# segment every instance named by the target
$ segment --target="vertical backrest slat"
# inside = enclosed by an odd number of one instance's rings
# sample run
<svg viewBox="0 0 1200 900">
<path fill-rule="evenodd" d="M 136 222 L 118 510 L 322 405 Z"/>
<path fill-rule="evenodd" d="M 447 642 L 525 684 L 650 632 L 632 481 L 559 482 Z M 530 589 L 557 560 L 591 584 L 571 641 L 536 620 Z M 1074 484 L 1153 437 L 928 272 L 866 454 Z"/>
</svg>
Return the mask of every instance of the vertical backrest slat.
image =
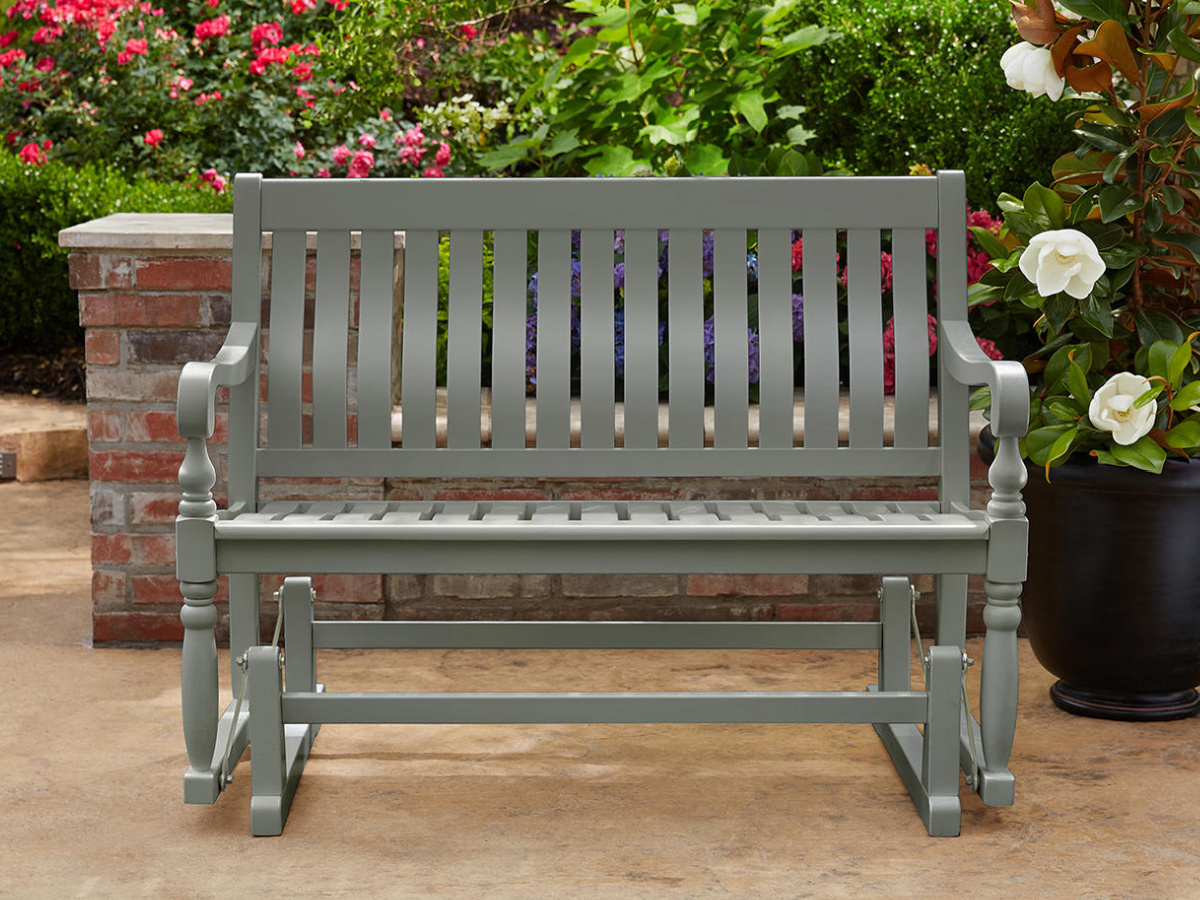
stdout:
<svg viewBox="0 0 1200 900">
<path fill-rule="evenodd" d="M 525 417 L 527 252 L 527 231 L 499 230 L 494 232 L 493 255 L 492 394 L 492 444 L 493 448 L 518 449 L 525 447 L 526 437 Z"/>
<path fill-rule="evenodd" d="M 713 323 L 714 345 L 713 355 L 714 373 L 714 446 L 722 448 L 746 448 L 748 439 L 748 340 L 746 231 L 737 229 L 721 229 L 714 232 L 714 258 L 713 281 L 714 310 Z"/>
<path fill-rule="evenodd" d="M 758 284 L 759 402 L 760 409 L 758 447 L 787 448 L 793 446 L 794 359 L 791 251 L 790 230 L 765 229 L 758 232 Z"/>
<path fill-rule="evenodd" d="M 566 448 L 570 446 L 571 291 L 571 233 L 565 230 L 545 230 L 538 233 L 538 282 L 536 374 L 537 422 L 537 447 L 542 448 Z"/>
<path fill-rule="evenodd" d="M 274 231 L 272 242 L 271 296 L 268 341 L 268 444 L 274 449 L 295 449 L 302 446 L 302 381 L 306 259 L 306 233 L 302 231 Z"/>
<path fill-rule="evenodd" d="M 881 288 L 881 256 L 879 230 L 854 228 L 847 233 L 847 323 L 849 336 L 850 396 L 850 447 L 882 447 L 884 414 L 883 353 L 883 334 Z"/>
<path fill-rule="evenodd" d="M 483 232 L 475 230 L 458 230 L 450 233 L 449 272 L 449 303 L 447 333 L 447 448 L 478 449 L 481 442 L 482 265 Z"/>
<path fill-rule="evenodd" d="M 240 174 L 235 177 L 232 277 L 232 321 L 262 323 L 263 269 L 261 197 L 262 176 L 258 174 Z M 228 498 L 231 505 L 240 501 L 254 505 L 257 501 L 256 452 L 259 441 L 259 400 L 261 389 L 258 357 L 261 351 L 261 334 L 256 343 L 254 374 L 250 379 L 230 389 L 229 409 L 228 480 Z"/>
<path fill-rule="evenodd" d="M 580 447 L 601 449 L 614 447 L 615 430 L 614 375 L 614 355 L 613 248 L 614 232 L 610 230 L 595 230 L 583 229 L 580 238 L 581 286 L 580 307 Z"/>
<path fill-rule="evenodd" d="M 395 261 L 395 233 L 387 230 L 375 230 L 362 233 L 360 264 L 360 282 L 356 409 L 358 425 L 357 446 L 361 448 L 383 449 L 391 446 L 391 421 L 393 340 L 396 334 L 394 321 Z"/>
<path fill-rule="evenodd" d="M 967 243 L 965 177 L 962 171 L 944 171 L 937 174 L 938 196 L 937 320 L 942 321 L 965 321 L 967 314 L 967 284 L 966 261 Z M 944 510 L 954 503 L 969 503 L 969 470 L 970 464 L 968 388 L 949 376 L 939 355 L 938 438 L 941 460 L 940 501 Z"/>
<path fill-rule="evenodd" d="M 704 388 L 705 384 L 703 334 L 702 231 L 695 229 L 672 229 L 668 235 L 668 309 L 669 375 L 668 446 L 698 448 L 704 444 Z"/>
<path fill-rule="evenodd" d="M 923 229 L 895 229 L 892 234 L 895 413 L 894 418 L 894 446 L 913 448 L 928 446 L 929 388 L 929 356 L 925 237 Z"/>
<path fill-rule="evenodd" d="M 838 446 L 840 376 L 839 371 L 839 315 L 837 297 L 837 268 L 836 231 L 831 229 L 805 229 L 802 234 L 803 250 L 804 395 L 804 447 L 833 448 Z"/>
<path fill-rule="evenodd" d="M 431 449 L 436 446 L 436 391 L 438 291 L 438 232 L 425 230 L 419 231 L 409 230 L 406 234 L 404 295 L 403 300 L 401 376 L 402 446 L 406 448 Z"/>
<path fill-rule="evenodd" d="M 648 229 L 624 231 L 624 341 L 623 352 L 624 374 L 624 444 L 626 448 L 650 449 L 658 447 L 659 316 L 658 310 L 657 231 Z"/>
<path fill-rule="evenodd" d="M 347 445 L 347 390 L 349 330 L 350 232 L 335 230 L 325 230 L 318 233 L 316 264 L 316 292 L 313 340 L 313 446 L 328 449 L 344 449 Z"/>
</svg>

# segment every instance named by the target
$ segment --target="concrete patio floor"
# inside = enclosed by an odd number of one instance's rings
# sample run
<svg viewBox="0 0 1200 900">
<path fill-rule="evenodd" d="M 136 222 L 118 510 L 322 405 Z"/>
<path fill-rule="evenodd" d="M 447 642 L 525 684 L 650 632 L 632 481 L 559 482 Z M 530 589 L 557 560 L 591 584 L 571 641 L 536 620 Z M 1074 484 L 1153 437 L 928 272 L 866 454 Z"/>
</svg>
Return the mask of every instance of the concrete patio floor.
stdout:
<svg viewBox="0 0 1200 900">
<path fill-rule="evenodd" d="M 180 781 L 186 762 L 180 726 L 179 651 L 90 648 L 88 485 L 82 481 L 0 484 L 0 719 L 0 897 L 200 898 L 238 896 L 453 898 L 951 898 L 1200 898 L 1200 719 L 1140 726 L 1075 718 L 1055 709 L 1045 693 L 1052 681 L 1022 642 L 1022 699 L 1012 767 L 1019 781 L 1016 807 L 985 809 L 965 788 L 963 833 L 956 839 L 929 839 L 875 734 L 867 726 L 327 726 L 320 734 L 282 838 L 250 838 L 248 821 L 249 765 L 243 761 L 234 784 L 214 807 L 184 806 Z M 671 690 L 859 688 L 870 681 L 871 655 L 806 652 L 447 651 L 325 652 L 321 654 L 322 678 L 333 689 L 484 689 Z"/>
</svg>

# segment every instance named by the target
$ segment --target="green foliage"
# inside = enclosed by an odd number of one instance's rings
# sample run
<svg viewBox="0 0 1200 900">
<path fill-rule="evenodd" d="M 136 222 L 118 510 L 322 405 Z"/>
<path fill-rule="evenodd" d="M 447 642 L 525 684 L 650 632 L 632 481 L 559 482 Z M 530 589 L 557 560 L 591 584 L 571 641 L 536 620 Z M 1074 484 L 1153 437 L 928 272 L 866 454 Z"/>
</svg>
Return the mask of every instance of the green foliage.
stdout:
<svg viewBox="0 0 1200 900">
<path fill-rule="evenodd" d="M 992 208 L 1000 191 L 1021 189 L 1032 178 L 1047 179 L 1049 162 L 1072 145 L 1062 126 L 1063 116 L 1081 104 L 1064 100 L 1053 104 L 1008 88 L 998 59 L 1016 40 L 1006 4 L 973 0 L 803 0 L 800 22 L 827 26 L 842 37 L 791 58 L 777 88 L 785 103 L 805 106 L 804 124 L 816 134 L 807 146 L 830 166 L 844 168 L 861 175 L 904 175 L 913 164 L 966 170 L 969 203 L 976 208 Z"/>
<path fill-rule="evenodd" d="M 591 14 L 562 57 L 539 67 L 517 105 L 518 111 L 533 103 L 545 110 L 545 122 L 531 131 L 514 134 L 508 144 L 482 157 L 483 166 L 545 176 L 629 175 L 641 170 L 667 174 L 815 174 L 820 168 L 815 158 L 800 152 L 810 134 L 798 121 L 804 109 L 781 104 L 775 85 L 783 71 L 779 61 L 828 41 L 829 30 L 815 25 L 791 29 L 797 0 L 778 0 L 770 7 L 742 1 L 670 5 L 634 0 L 622 5 L 608 0 L 572 0 L 570 9 Z"/>
<path fill-rule="evenodd" d="M 230 198 L 214 194 L 207 185 L 182 183 L 161 184 L 140 177 L 129 183 L 112 169 L 88 165 L 78 168 L 51 161 L 40 167 L 27 166 L 11 153 L 0 152 L 0 192 L 6 200 L 0 206 L 0 269 L 5 276 L 0 285 L 0 346 L 49 351 L 82 342 L 76 295 L 69 285 L 66 251 L 58 246 L 58 231 L 84 221 L 117 212 L 222 212 L 230 210 Z"/>
<path fill-rule="evenodd" d="M 1024 358 L 1033 380 L 1033 407 L 1025 451 L 1032 462 L 1049 468 L 1077 454 L 1091 454 L 1102 463 L 1160 472 L 1168 456 L 1200 457 L 1200 309 L 1195 283 L 1200 273 L 1200 198 L 1200 102 L 1188 62 L 1200 61 L 1200 4 L 1170 0 L 1113 4 L 1084 0 L 1064 0 L 1063 6 L 1085 17 L 1077 23 L 1059 22 L 1051 8 L 1018 7 L 1017 32 L 1047 59 L 1064 61 L 1048 73 L 1080 93 L 1086 106 L 1067 121 L 1074 149 L 1053 162 L 1051 187 L 1035 182 L 1021 194 L 1000 194 L 1005 229 L 988 249 L 995 265 L 972 291 L 972 303 L 990 305 L 989 315 L 1034 325 L 1028 331 L 1038 342 Z"/>
</svg>

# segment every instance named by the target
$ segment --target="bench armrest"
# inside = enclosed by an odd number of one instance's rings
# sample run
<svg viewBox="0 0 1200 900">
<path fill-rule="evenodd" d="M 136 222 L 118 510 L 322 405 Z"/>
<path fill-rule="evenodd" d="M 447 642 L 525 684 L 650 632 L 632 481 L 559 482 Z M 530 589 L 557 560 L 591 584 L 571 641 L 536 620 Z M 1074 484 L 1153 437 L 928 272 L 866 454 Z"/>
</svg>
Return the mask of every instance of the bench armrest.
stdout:
<svg viewBox="0 0 1200 900">
<path fill-rule="evenodd" d="M 242 383 L 254 372 L 257 355 L 257 324 L 236 321 L 231 326 L 224 343 L 214 358 L 207 362 L 188 362 L 181 371 L 177 399 L 177 426 L 181 437 L 206 439 L 212 436 L 214 429 L 216 392 L 219 386 L 234 386 Z"/>
<path fill-rule="evenodd" d="M 991 392 L 991 430 L 996 437 L 1022 437 L 1027 433 L 1030 407 L 1030 389 L 1026 371 L 1020 363 L 1013 361 L 996 361 L 987 357 L 977 343 L 974 333 L 966 321 L 941 321 L 940 326 L 942 347 L 947 370 L 953 378 L 965 385 L 987 384 Z"/>
</svg>

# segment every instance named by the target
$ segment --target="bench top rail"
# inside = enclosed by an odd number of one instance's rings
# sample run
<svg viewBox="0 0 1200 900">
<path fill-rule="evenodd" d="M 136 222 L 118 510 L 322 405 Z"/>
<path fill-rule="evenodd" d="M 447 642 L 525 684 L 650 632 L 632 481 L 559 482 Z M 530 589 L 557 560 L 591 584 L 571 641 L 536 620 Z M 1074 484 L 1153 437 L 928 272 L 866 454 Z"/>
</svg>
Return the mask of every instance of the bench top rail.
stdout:
<svg viewBox="0 0 1200 900">
<path fill-rule="evenodd" d="M 965 213 L 946 216 L 941 177 L 834 179 L 483 179 L 338 181 L 257 179 L 239 177 L 238 190 L 261 190 L 260 204 L 240 203 L 234 229 L 272 233 L 268 315 L 265 319 L 267 427 L 265 442 L 254 447 L 258 476 L 381 475 L 425 477 L 457 474 L 538 475 L 940 474 L 943 450 L 929 443 L 930 378 L 926 231 L 939 226 L 939 203 L 951 229 L 965 231 Z M 885 339 L 894 336 L 895 436 L 885 442 Z M 400 447 L 392 447 L 392 380 L 398 368 L 402 412 Z M 839 440 L 839 395 L 849 387 L 850 440 Z M 965 242 L 939 241 L 943 253 L 963 256 L 938 265 L 965 268 Z M 234 270 L 262 267 L 245 240 Z M 757 438 L 750 429 L 750 384 L 758 384 Z M 804 383 L 803 411 L 794 403 L 793 374 L 799 365 Z M 438 435 L 439 382 L 444 384 L 446 431 Z M 396 232 L 404 232 L 403 273 L 397 267 Z M 659 402 L 666 394 L 667 428 L 660 436 Z M 803 287 L 793 289 L 793 270 L 803 260 Z M 235 297 L 235 317 L 252 305 Z M 880 258 L 884 239 L 890 241 L 891 259 Z M 235 293 L 252 282 L 242 274 Z"/>
</svg>

